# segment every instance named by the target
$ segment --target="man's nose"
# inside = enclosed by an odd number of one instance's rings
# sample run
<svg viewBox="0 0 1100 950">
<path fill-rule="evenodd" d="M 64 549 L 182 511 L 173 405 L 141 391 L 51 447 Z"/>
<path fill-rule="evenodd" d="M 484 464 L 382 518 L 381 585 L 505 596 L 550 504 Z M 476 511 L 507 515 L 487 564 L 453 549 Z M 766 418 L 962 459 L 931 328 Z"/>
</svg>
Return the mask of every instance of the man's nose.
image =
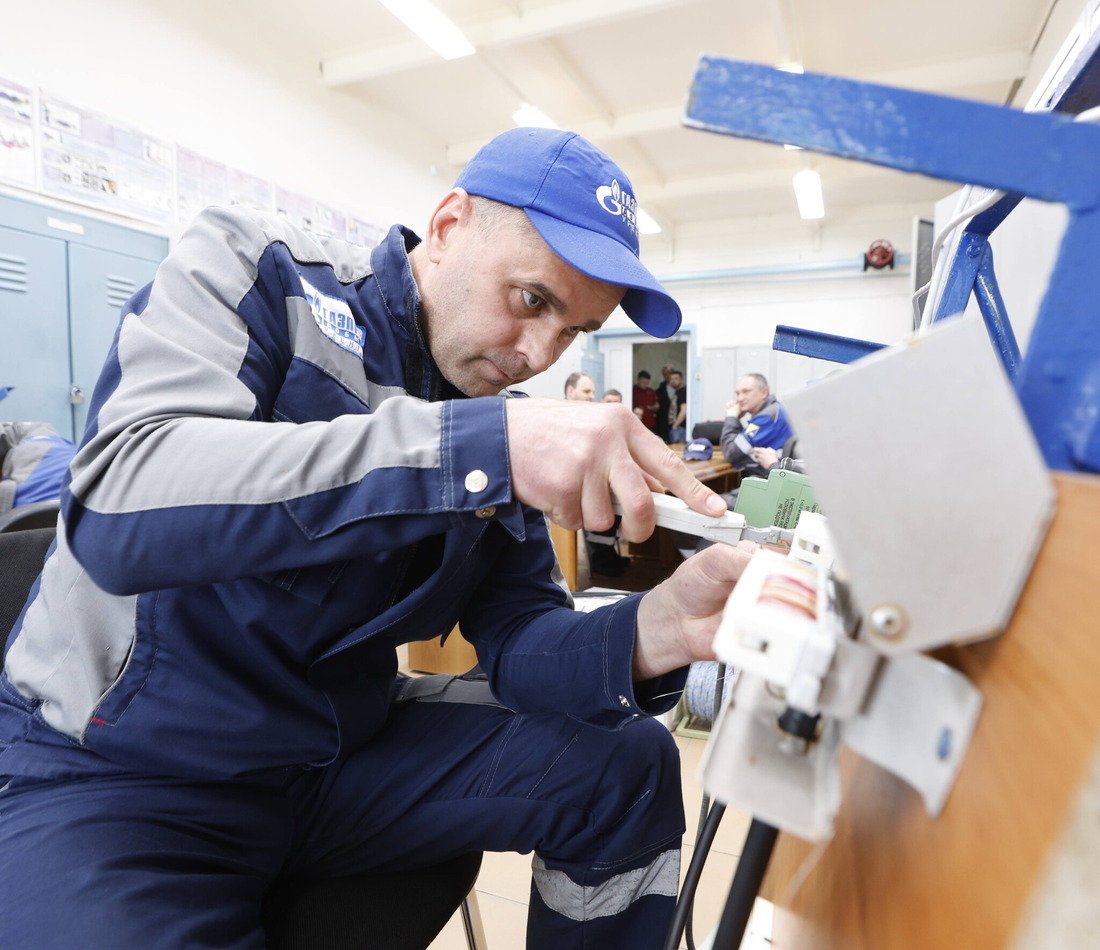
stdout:
<svg viewBox="0 0 1100 950">
<path fill-rule="evenodd" d="M 557 357 L 557 349 L 558 333 L 556 329 L 543 326 L 528 326 L 519 341 L 517 349 L 535 374 L 542 372 L 551 366 Z"/>
</svg>

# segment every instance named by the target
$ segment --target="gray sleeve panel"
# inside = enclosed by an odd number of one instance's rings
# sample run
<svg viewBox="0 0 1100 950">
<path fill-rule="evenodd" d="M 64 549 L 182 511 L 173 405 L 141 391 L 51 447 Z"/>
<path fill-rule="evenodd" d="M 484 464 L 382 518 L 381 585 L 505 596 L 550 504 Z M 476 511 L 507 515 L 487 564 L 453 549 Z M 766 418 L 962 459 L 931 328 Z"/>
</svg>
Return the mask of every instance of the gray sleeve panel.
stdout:
<svg viewBox="0 0 1100 950">
<path fill-rule="evenodd" d="M 104 694 L 121 675 L 133 642 L 137 597 L 110 596 L 97 589 L 66 549 L 64 530 L 59 530 L 57 540 L 58 550 L 46 562 L 38 595 L 28 608 L 21 629 L 8 652 L 5 669 L 9 681 L 24 697 L 42 700 L 39 710 L 47 724 L 74 738 L 80 740 Z"/>
<path fill-rule="evenodd" d="M 257 397 L 238 377 L 249 343 L 248 331 L 236 308 L 256 281 L 256 263 L 272 239 L 271 222 L 248 215 L 219 211 L 203 214 L 160 269 L 143 313 L 126 315 L 119 337 L 120 382 L 98 413 L 98 431 L 74 459 L 72 491 L 85 507 L 103 514 L 176 506 L 216 504 L 271 504 L 353 484 L 378 467 L 436 468 L 440 466 L 441 436 L 440 405 L 426 403 L 368 383 L 364 376 L 350 380 L 339 347 L 325 346 L 302 298 L 292 298 L 286 326 L 303 358 L 334 374 L 378 410 L 371 415 L 339 417 L 331 422 L 297 424 L 252 422 Z M 322 247 L 308 244 L 292 248 L 295 254 L 322 260 Z M 336 264 L 337 272 L 348 278 L 354 272 L 347 262 Z"/>
</svg>

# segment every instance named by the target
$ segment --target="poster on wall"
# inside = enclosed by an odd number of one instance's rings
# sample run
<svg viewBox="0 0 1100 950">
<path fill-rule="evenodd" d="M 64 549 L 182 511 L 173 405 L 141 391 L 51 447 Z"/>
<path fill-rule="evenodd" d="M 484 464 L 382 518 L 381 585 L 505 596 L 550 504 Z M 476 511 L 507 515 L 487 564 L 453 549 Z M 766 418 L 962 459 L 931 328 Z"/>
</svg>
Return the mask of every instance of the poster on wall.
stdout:
<svg viewBox="0 0 1100 950">
<path fill-rule="evenodd" d="M 275 196 L 277 213 L 286 218 L 293 224 L 310 233 L 320 236 L 346 238 L 346 215 L 312 198 L 295 193 L 277 186 Z"/>
<path fill-rule="evenodd" d="M 34 130 L 34 95 L 31 89 L 0 77 L 0 179 L 19 185 L 33 187 L 35 183 L 37 163 Z"/>
<path fill-rule="evenodd" d="M 346 236 L 348 241 L 370 248 L 377 246 L 383 239 L 388 229 L 383 226 L 350 216 L 347 220 Z"/>
<path fill-rule="evenodd" d="M 274 211 L 274 189 L 270 182 L 249 173 L 230 167 L 228 171 L 227 183 L 228 187 L 227 202 L 231 205 L 241 205 L 262 211 Z"/>
<path fill-rule="evenodd" d="M 177 147 L 177 218 L 180 223 L 189 223 L 202 209 L 213 205 L 224 206 L 229 204 L 229 175 L 227 166 L 183 147 Z"/>
<path fill-rule="evenodd" d="M 80 109 L 43 92 L 40 96 L 41 190 L 57 197 L 161 224 L 171 223 L 174 217 L 174 145 L 97 113 Z"/>
</svg>

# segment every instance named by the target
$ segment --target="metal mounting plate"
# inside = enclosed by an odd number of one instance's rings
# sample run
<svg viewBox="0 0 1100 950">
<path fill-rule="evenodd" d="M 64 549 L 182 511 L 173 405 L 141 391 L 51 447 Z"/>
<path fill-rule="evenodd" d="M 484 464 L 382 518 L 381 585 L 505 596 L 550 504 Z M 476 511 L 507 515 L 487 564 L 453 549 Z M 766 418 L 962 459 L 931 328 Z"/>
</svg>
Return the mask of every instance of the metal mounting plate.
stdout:
<svg viewBox="0 0 1100 950">
<path fill-rule="evenodd" d="M 812 484 L 850 578 L 851 589 L 863 620 L 861 636 L 886 656 L 990 637 L 1007 624 L 1053 511 L 1054 495 L 1051 479 L 1016 396 L 1001 367 L 980 319 L 960 317 L 944 321 L 921 337 L 860 359 L 831 377 L 784 398 Z"/>
</svg>

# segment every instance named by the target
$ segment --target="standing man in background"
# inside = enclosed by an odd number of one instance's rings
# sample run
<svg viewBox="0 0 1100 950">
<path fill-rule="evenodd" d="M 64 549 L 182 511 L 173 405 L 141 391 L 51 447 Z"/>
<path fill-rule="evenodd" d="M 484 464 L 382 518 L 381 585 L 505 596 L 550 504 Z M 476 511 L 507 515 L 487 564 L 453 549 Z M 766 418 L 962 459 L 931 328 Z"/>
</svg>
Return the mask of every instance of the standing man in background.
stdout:
<svg viewBox="0 0 1100 950">
<path fill-rule="evenodd" d="M 609 403 L 622 403 L 622 395 L 617 389 L 608 389 L 603 395 L 600 402 Z"/>
<path fill-rule="evenodd" d="M 677 703 L 690 661 L 707 658 L 726 601 L 750 554 L 723 544 L 694 557 L 655 589 L 588 613 L 574 612 L 548 537 L 546 514 L 567 528 L 609 529 L 621 505 L 623 537 L 641 541 L 655 526 L 651 489 L 667 488 L 695 510 L 716 517 L 726 508 L 625 406 L 510 397 L 509 389 L 550 367 L 578 335 L 598 330 L 618 305 L 644 332 L 667 338 L 680 326 L 680 309 L 640 262 L 631 182 L 607 156 L 573 132 L 520 128 L 499 135 L 474 157 L 431 215 L 423 238 L 397 225 L 373 251 L 299 231 L 285 220 L 239 208 L 203 211 L 123 313 L 62 498 L 57 540 L 9 643 L 0 689 L 0 947 L 12 950 L 257 950 L 265 945 L 260 907 L 273 882 L 284 876 L 332 878 L 426 866 L 475 850 L 534 852 L 528 950 L 657 950 L 672 919 L 684 822 L 676 744 L 654 716 Z M 476 701 L 454 701 L 449 679 L 399 677 L 396 647 L 447 633 L 459 622 L 488 678 Z"/>
<path fill-rule="evenodd" d="M 767 477 L 767 466 L 762 465 L 754 455 L 754 448 L 774 449 L 777 453 L 794 434 L 782 405 L 770 393 L 766 377 L 757 373 L 743 375 L 737 382 L 734 397 L 726 405 L 726 417 L 723 425 L 720 442 L 724 456 L 734 467 L 751 476 Z"/>
<path fill-rule="evenodd" d="M 658 404 L 655 432 L 667 443 L 686 442 L 686 388 L 683 384 L 683 376 L 681 371 L 670 367 L 667 382 L 657 390 Z"/>
<path fill-rule="evenodd" d="M 567 379 L 564 386 L 564 398 L 568 400 L 584 401 L 591 402 L 595 401 L 595 385 L 593 379 L 588 375 L 579 371 L 574 371 Z"/>
<path fill-rule="evenodd" d="M 650 385 L 651 377 L 648 371 L 642 369 L 637 376 L 637 381 L 633 388 L 632 397 L 632 407 L 635 414 L 647 429 L 654 430 L 656 422 L 656 413 L 659 407 L 656 391 Z"/>
</svg>

